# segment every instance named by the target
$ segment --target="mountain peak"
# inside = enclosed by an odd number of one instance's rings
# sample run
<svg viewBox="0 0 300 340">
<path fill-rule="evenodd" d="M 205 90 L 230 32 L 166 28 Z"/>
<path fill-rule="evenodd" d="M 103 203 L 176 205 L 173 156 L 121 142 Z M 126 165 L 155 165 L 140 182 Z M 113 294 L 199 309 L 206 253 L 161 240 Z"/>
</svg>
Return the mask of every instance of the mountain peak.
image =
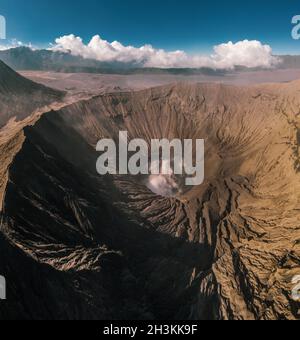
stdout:
<svg viewBox="0 0 300 340">
<path fill-rule="evenodd" d="M 38 107 L 46 105 L 52 102 L 60 100 L 64 96 L 63 92 L 38 84 L 22 76 L 9 67 L 4 62 L 0 61 L 0 113 L 1 111 L 0 120 L 0 127 L 6 124 L 9 119 L 15 116 L 19 119 L 21 119 L 25 117 Z"/>
</svg>

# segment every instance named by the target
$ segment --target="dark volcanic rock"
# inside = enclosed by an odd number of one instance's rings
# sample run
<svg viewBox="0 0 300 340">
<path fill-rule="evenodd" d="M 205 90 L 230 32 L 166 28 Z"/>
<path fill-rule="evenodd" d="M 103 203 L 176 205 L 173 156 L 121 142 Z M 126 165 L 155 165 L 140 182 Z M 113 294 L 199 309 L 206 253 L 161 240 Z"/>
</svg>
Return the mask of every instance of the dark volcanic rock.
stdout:
<svg viewBox="0 0 300 340">
<path fill-rule="evenodd" d="M 299 200 L 298 142 L 297 138 L 300 82 L 288 84 L 244 88 L 216 85 L 176 85 L 132 93 L 108 94 L 67 106 L 59 111 L 46 113 L 32 126 L 25 127 L 2 144 L 4 161 L 9 164 L 2 170 L 7 178 L 2 187 L 0 274 L 7 276 L 9 300 L 0 305 L 0 318 L 85 319 L 296 319 L 298 306 L 290 297 L 292 277 L 298 273 L 300 265 Z M 119 130 L 127 130 L 131 138 L 143 138 L 148 141 L 152 138 L 203 138 L 206 142 L 206 183 L 173 198 L 160 197 L 151 193 L 140 179 L 133 177 L 102 177 L 96 175 L 95 167 L 97 156 L 95 145 L 101 137 L 117 138 Z"/>
</svg>

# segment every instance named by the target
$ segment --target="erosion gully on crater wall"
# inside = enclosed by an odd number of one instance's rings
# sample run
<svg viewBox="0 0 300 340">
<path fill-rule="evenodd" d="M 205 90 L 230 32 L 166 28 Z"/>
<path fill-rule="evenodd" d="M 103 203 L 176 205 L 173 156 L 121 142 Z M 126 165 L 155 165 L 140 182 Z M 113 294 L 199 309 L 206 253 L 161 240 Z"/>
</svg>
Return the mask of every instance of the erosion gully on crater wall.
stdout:
<svg viewBox="0 0 300 340">
<path fill-rule="evenodd" d="M 0 304 L 0 318 L 81 319 L 297 319 L 300 306 L 290 296 L 292 279 L 300 265 L 299 198 L 299 99 L 300 81 L 286 84 L 245 87 L 199 84 L 185 84 L 171 85 L 135 92 L 107 94 L 76 102 L 59 110 L 46 112 L 31 125 L 23 125 L 1 143 L 2 171 L 6 181 L 1 184 L 2 200 L 0 245 L 6 255 L 0 258 L 1 271 L 14 285 L 7 288 L 11 300 Z M 131 176 L 97 176 L 95 165 L 97 160 L 96 143 L 100 138 L 111 138 L 117 141 L 119 131 L 128 131 L 130 138 L 141 138 L 149 142 L 154 138 L 205 139 L 205 182 L 201 186 L 193 187 L 172 197 L 163 197 L 150 192 L 142 178 Z"/>
</svg>

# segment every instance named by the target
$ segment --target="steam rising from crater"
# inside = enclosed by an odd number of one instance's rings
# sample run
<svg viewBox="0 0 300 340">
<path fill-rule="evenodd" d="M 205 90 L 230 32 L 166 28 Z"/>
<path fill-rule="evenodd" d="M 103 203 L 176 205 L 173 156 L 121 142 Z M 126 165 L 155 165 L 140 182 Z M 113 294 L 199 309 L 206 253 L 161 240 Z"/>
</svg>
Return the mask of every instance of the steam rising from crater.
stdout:
<svg viewBox="0 0 300 340">
<path fill-rule="evenodd" d="M 109 174 L 114 175 L 118 174 L 127 175 L 129 173 L 132 175 L 156 175 L 156 181 L 162 173 L 165 177 L 160 179 L 158 183 L 149 186 L 155 188 L 155 191 L 161 191 L 156 188 L 166 187 L 166 181 L 169 188 L 170 184 L 166 179 L 175 178 L 179 175 L 186 175 L 185 181 L 186 185 L 193 186 L 202 184 L 204 180 L 204 139 L 195 139 L 196 148 L 195 152 L 196 154 L 195 167 L 193 164 L 193 139 L 185 139 L 183 143 L 180 139 L 174 139 L 170 141 L 166 139 L 151 139 L 150 152 L 146 141 L 141 139 L 132 139 L 128 145 L 128 131 L 119 131 L 119 155 L 117 155 L 117 147 L 115 141 L 111 139 L 102 139 L 97 143 L 96 150 L 103 153 L 98 159 L 96 163 L 96 167 L 98 174 L 103 175 Z M 129 151 L 134 153 L 129 160 Z M 151 164 L 149 169 L 149 156 L 151 159 Z M 117 168 L 117 159 L 119 160 L 118 169 Z M 173 156 L 170 155 L 173 150 Z M 165 182 L 163 186 L 161 182 Z"/>
<path fill-rule="evenodd" d="M 174 178 L 170 175 L 164 175 L 160 174 L 160 175 L 150 175 L 147 183 L 147 187 L 154 193 L 161 196 L 167 197 L 171 197 L 175 196 L 178 192 L 179 191 L 179 187 L 177 183 Z"/>
</svg>

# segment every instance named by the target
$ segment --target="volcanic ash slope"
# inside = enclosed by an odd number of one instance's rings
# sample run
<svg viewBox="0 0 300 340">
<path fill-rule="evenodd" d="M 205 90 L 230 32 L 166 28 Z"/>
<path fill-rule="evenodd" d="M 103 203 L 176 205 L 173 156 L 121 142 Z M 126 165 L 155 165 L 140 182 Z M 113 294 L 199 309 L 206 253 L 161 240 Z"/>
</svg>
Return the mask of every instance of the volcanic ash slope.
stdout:
<svg viewBox="0 0 300 340">
<path fill-rule="evenodd" d="M 64 93 L 34 82 L 21 76 L 10 68 L 0 60 L 0 129 L 4 126 L 12 119 L 19 121 L 26 118 L 35 110 L 55 102 L 59 102 L 64 98 Z"/>
<path fill-rule="evenodd" d="M 291 299 L 292 278 L 300 273 L 299 141 L 300 81 L 286 84 L 240 87 L 204 84 L 200 85 L 179 84 L 131 93 L 107 94 L 73 104 L 60 110 L 46 113 L 32 126 L 27 126 L 8 141 L 0 157 L 9 163 L 2 202 L 0 244 L 0 272 L 7 277 L 9 300 L 0 304 L 0 318 L 85 319 L 122 319 L 126 318 L 159 319 L 298 319 L 299 304 Z M 130 138 L 143 138 L 149 142 L 153 138 L 200 138 L 205 140 L 205 183 L 171 198 L 157 196 L 147 189 L 144 179 L 124 176 L 102 177 L 96 174 L 95 164 L 98 156 L 94 148 L 99 138 L 117 138 L 120 130 L 129 132 Z"/>
</svg>

